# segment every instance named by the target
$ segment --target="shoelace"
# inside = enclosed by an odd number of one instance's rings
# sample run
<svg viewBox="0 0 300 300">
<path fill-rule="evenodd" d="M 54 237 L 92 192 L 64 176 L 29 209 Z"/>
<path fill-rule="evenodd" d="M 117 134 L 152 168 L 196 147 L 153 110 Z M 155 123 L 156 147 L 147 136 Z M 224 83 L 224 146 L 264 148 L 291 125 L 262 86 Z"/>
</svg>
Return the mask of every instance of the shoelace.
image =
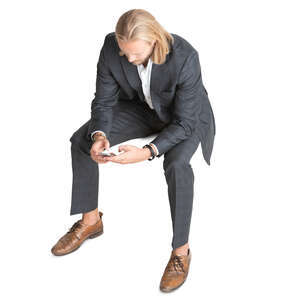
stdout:
<svg viewBox="0 0 300 300">
<path fill-rule="evenodd" d="M 74 223 L 70 229 L 69 229 L 67 233 L 75 232 L 77 230 L 75 229 L 80 229 L 82 227 L 82 223 L 80 221 L 82 220 L 78 220 L 78 221 Z"/>
<path fill-rule="evenodd" d="M 171 264 L 167 267 L 167 271 L 170 272 L 174 271 L 179 272 L 179 271 L 184 272 L 185 272 L 184 270 L 184 266 L 181 260 L 182 260 L 182 257 L 175 255 L 174 255 L 170 262 Z M 179 269 L 180 267 L 180 271 Z"/>
<path fill-rule="evenodd" d="M 70 235 L 70 233 L 75 232 L 80 228 L 82 227 L 81 220 L 79 220 L 73 224 L 71 228 L 69 228 L 68 232 L 60 239 L 60 243 L 61 241 L 63 247 L 70 243 L 72 240 L 72 235 Z M 79 240 L 81 239 L 75 233 L 75 237 Z"/>
</svg>

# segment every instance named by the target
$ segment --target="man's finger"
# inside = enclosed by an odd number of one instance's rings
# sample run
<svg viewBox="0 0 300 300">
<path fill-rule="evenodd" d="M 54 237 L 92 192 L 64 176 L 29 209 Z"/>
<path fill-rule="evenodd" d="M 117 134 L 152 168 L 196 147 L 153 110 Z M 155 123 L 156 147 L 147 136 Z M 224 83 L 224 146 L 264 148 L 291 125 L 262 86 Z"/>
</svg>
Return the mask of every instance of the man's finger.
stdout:
<svg viewBox="0 0 300 300">
<path fill-rule="evenodd" d="M 106 157 L 105 160 L 113 162 L 122 162 L 124 159 L 125 158 L 121 155 L 118 155 L 114 156 Z"/>
<path fill-rule="evenodd" d="M 130 145 L 122 145 L 120 146 L 119 147 L 119 152 L 124 151 L 126 152 L 131 150 L 132 148 L 132 146 Z"/>
<path fill-rule="evenodd" d="M 117 156 L 112 156 L 114 157 L 111 156 L 109 157 L 105 157 L 104 160 L 107 161 L 111 161 L 115 162 L 119 160 L 118 159 Z"/>
<path fill-rule="evenodd" d="M 104 163 L 108 162 L 105 158 L 105 156 L 99 155 L 97 156 L 97 160 Z"/>
<path fill-rule="evenodd" d="M 107 163 L 107 161 L 105 161 L 103 156 L 101 155 L 91 155 L 92 159 L 97 163 Z"/>
</svg>

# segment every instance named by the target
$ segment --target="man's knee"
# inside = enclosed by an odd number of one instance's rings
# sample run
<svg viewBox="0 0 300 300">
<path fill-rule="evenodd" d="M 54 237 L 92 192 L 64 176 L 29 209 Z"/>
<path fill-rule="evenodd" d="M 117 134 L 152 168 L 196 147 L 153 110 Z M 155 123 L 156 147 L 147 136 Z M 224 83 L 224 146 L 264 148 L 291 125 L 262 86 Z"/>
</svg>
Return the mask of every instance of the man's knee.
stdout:
<svg viewBox="0 0 300 300">
<path fill-rule="evenodd" d="M 189 159 L 183 155 L 181 154 L 175 155 L 169 154 L 167 151 L 164 156 L 163 167 L 165 172 L 167 172 L 171 169 L 182 169 L 188 167 L 190 167 Z"/>
<path fill-rule="evenodd" d="M 73 143 L 78 144 L 83 142 L 87 142 L 89 141 L 87 137 L 88 128 L 89 124 L 89 121 L 88 121 L 75 131 L 70 138 L 69 141 Z"/>
<path fill-rule="evenodd" d="M 75 131 L 72 135 L 69 140 L 72 144 L 76 144 L 80 143 L 80 137 L 78 133 L 78 129 L 77 131 Z"/>
</svg>

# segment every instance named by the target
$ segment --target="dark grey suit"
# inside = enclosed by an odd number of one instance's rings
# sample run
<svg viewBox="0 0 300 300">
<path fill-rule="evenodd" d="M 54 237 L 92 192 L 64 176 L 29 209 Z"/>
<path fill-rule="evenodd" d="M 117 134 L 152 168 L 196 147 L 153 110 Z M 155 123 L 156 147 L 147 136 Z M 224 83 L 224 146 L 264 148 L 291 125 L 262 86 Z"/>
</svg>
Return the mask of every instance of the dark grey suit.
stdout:
<svg viewBox="0 0 300 300">
<path fill-rule="evenodd" d="M 202 82 L 201 71 L 198 53 L 185 39 L 173 33 L 174 42 L 164 64 L 160 65 L 153 63 L 150 82 L 151 98 L 154 109 L 153 111 L 145 101 L 141 83 L 136 66 L 128 62 L 126 56 L 119 56 L 119 48 L 115 38 L 115 32 L 107 34 L 100 55 L 97 68 L 96 93 L 91 106 L 91 119 L 81 126 L 70 138 L 72 155 L 73 180 L 71 214 L 82 213 L 95 209 L 98 204 L 98 191 L 99 171 L 98 164 L 93 161 L 90 156 L 90 149 L 92 145 L 91 133 L 96 130 L 104 131 L 112 146 L 134 138 L 145 137 L 154 133 L 158 133 L 157 137 L 152 141 L 157 147 L 159 152 L 158 158 L 164 154 L 163 166 L 167 184 L 173 227 L 172 247 L 174 249 L 186 243 L 188 238 L 192 211 L 194 176 L 190 161 L 200 142 L 204 159 L 209 166 L 213 147 L 215 134 L 215 122 L 213 113 L 206 90 Z"/>
</svg>

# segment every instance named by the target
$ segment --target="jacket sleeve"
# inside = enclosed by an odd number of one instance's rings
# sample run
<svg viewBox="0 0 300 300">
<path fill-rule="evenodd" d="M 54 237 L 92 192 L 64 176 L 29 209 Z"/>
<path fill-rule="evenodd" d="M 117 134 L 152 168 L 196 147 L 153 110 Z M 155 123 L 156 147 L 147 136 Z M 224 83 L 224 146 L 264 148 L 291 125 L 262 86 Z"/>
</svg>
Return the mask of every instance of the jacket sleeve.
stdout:
<svg viewBox="0 0 300 300">
<path fill-rule="evenodd" d="M 195 51 L 189 55 L 184 63 L 179 75 L 177 89 L 175 95 L 172 120 L 158 135 L 151 143 L 153 143 L 157 146 L 159 153 L 158 157 L 159 157 L 169 150 L 175 145 L 191 136 L 198 123 L 199 115 L 201 111 L 203 101 L 207 95 L 204 87 L 202 81 L 201 71 L 198 53 L 199 52 Z"/>
<path fill-rule="evenodd" d="M 120 89 L 119 85 L 114 78 L 109 68 L 108 51 L 110 51 L 107 37 L 106 35 L 104 43 L 102 47 L 97 65 L 96 89 L 95 96 L 91 104 L 91 122 L 90 122 L 87 134 L 87 138 L 91 140 L 91 133 L 98 130 L 102 131 L 109 135 L 112 125 L 113 112 L 112 110 L 113 106 L 117 103 Z"/>
</svg>

